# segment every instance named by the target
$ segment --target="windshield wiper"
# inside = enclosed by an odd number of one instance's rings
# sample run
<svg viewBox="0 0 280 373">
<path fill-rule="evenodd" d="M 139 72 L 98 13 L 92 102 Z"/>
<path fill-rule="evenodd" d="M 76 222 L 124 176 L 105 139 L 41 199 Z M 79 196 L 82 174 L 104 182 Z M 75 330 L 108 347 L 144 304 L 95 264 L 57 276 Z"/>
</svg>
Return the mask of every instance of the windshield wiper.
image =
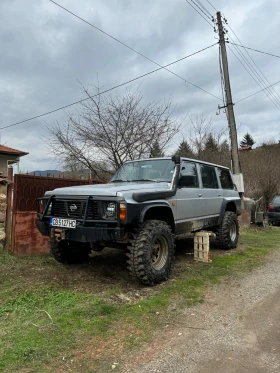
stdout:
<svg viewBox="0 0 280 373">
<path fill-rule="evenodd" d="M 110 183 L 119 182 L 131 182 L 131 180 L 130 180 L 116 179 L 109 182 L 112 182 Z"/>
<path fill-rule="evenodd" d="M 158 182 L 160 181 L 153 179 L 135 179 L 133 180 L 132 181 L 132 182 L 143 181 Z"/>
</svg>

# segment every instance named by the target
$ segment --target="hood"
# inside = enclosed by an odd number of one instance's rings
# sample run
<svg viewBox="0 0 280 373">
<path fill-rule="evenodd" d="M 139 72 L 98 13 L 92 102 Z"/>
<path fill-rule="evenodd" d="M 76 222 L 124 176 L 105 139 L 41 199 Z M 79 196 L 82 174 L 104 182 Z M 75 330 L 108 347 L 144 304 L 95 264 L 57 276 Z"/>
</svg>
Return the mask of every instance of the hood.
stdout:
<svg viewBox="0 0 280 373">
<path fill-rule="evenodd" d="M 109 196 L 107 197 L 123 196 L 123 193 L 131 191 L 131 193 L 134 191 L 139 191 L 143 192 L 148 191 L 158 191 L 167 190 L 170 188 L 170 184 L 166 182 L 159 183 L 155 182 L 124 182 L 120 183 L 114 183 L 90 185 L 86 185 L 69 187 L 57 188 L 52 191 L 45 192 L 45 195 L 54 195 L 73 196 L 77 195 L 78 196 Z"/>
</svg>

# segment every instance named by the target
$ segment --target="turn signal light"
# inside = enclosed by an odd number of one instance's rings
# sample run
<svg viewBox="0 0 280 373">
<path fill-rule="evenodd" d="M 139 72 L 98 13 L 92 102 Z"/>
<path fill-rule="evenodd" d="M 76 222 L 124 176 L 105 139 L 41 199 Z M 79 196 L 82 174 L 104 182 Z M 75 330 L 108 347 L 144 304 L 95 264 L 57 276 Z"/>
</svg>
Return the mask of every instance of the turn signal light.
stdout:
<svg viewBox="0 0 280 373">
<path fill-rule="evenodd" d="M 42 214 L 43 212 L 43 204 L 42 200 L 39 200 L 39 213 Z"/>
<path fill-rule="evenodd" d="M 126 206 L 126 204 L 122 203 L 120 205 L 120 220 L 125 220 L 127 215 Z"/>
</svg>

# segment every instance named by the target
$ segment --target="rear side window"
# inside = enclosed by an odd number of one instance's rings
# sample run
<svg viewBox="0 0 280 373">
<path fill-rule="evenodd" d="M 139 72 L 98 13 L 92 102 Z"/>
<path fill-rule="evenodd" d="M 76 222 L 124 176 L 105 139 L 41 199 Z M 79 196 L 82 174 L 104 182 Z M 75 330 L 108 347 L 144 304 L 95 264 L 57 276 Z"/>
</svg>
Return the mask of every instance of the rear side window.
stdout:
<svg viewBox="0 0 280 373">
<path fill-rule="evenodd" d="M 198 182 L 198 178 L 196 165 L 195 163 L 187 162 L 183 162 L 182 166 L 181 173 L 179 181 L 179 186 L 184 187 L 193 188 L 197 188 L 199 184 Z"/>
<path fill-rule="evenodd" d="M 223 169 L 218 168 L 218 172 L 222 188 L 225 189 L 232 189 L 234 188 L 233 184 L 229 170 Z"/>
<path fill-rule="evenodd" d="M 215 169 L 214 167 L 205 165 L 201 165 L 200 167 L 201 173 L 203 189 L 204 188 L 218 189 L 218 182 L 216 174 Z"/>
</svg>

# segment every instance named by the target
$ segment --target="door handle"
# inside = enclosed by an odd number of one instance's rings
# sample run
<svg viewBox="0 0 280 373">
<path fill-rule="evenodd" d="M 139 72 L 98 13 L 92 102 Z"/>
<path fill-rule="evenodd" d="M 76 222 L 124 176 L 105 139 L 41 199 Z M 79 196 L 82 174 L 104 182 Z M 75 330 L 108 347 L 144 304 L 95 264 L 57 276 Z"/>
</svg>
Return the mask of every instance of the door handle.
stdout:
<svg viewBox="0 0 280 373">
<path fill-rule="evenodd" d="M 219 194 L 218 193 L 218 197 L 221 197 L 223 195 Z"/>
<path fill-rule="evenodd" d="M 203 197 L 203 195 L 201 194 L 197 195 L 200 197 Z"/>
</svg>

